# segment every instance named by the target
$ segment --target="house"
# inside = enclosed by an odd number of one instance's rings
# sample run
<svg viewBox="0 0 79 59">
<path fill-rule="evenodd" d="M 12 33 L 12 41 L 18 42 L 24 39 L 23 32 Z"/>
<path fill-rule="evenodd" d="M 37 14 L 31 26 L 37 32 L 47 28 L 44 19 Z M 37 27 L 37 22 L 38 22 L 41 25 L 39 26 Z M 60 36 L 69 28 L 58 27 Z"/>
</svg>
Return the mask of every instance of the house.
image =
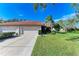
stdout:
<svg viewBox="0 0 79 59">
<path fill-rule="evenodd" d="M 15 32 L 19 34 L 20 35 L 28 31 L 36 31 L 41 30 L 42 23 L 34 21 L 23 21 L 19 22 L 10 22 L 0 23 L 0 32 Z"/>
</svg>

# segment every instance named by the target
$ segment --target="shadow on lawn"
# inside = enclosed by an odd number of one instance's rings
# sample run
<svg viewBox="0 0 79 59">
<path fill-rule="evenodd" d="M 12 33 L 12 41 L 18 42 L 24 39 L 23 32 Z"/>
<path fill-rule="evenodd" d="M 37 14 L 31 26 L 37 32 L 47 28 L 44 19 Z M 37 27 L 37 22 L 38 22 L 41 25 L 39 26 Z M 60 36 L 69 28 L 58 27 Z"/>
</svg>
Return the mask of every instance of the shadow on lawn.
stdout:
<svg viewBox="0 0 79 59">
<path fill-rule="evenodd" d="M 66 39 L 68 41 L 72 40 L 70 41 L 79 41 L 79 37 L 72 37 L 74 38 Z"/>
<path fill-rule="evenodd" d="M 66 39 L 68 41 L 79 41 L 79 36 L 76 36 Z M 58 34 L 62 34 L 63 35 L 69 33 L 76 33 L 74 32 L 57 32 Z M 56 33 L 55 32 L 55 34 L 56 34 Z"/>
<path fill-rule="evenodd" d="M 0 37 L 0 42 L 2 42 L 6 40 L 12 38 L 10 39 L 18 37 L 16 36 L 11 36 L 13 37 L 1 38 Z"/>
<path fill-rule="evenodd" d="M 68 32 L 51 32 L 51 34 L 66 34 Z"/>
<path fill-rule="evenodd" d="M 69 40 L 74 41 L 79 41 L 79 36 L 76 36 L 66 39 L 67 41 L 71 41 Z M 64 34 L 71 33 L 76 33 L 74 32 L 57 32 L 60 34 Z"/>
</svg>

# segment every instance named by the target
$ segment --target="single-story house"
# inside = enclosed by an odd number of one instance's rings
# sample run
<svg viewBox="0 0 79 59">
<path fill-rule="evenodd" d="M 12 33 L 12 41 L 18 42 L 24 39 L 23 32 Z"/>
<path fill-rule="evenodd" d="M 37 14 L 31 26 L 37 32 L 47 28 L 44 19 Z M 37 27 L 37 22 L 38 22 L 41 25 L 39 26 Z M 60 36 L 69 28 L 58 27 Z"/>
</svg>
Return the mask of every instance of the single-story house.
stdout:
<svg viewBox="0 0 79 59">
<path fill-rule="evenodd" d="M 41 30 L 42 23 L 41 22 L 31 21 L 23 21 L 19 22 L 10 22 L 0 23 L 0 32 L 15 32 L 19 34 L 19 35 L 25 33 L 27 31 L 36 31 Z"/>
</svg>

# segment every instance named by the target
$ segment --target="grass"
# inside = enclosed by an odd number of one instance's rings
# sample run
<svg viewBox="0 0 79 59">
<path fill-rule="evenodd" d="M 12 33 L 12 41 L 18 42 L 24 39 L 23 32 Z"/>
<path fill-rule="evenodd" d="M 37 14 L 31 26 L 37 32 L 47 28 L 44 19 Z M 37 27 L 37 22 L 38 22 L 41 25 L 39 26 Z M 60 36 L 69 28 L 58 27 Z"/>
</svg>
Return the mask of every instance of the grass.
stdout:
<svg viewBox="0 0 79 59">
<path fill-rule="evenodd" d="M 67 33 L 63 34 L 59 33 L 53 34 L 48 34 L 44 36 L 38 36 L 36 43 L 32 52 L 32 56 L 75 56 L 79 55 L 79 40 L 78 42 L 79 37 L 79 33 L 77 32 L 70 32 L 72 33 Z"/>
</svg>

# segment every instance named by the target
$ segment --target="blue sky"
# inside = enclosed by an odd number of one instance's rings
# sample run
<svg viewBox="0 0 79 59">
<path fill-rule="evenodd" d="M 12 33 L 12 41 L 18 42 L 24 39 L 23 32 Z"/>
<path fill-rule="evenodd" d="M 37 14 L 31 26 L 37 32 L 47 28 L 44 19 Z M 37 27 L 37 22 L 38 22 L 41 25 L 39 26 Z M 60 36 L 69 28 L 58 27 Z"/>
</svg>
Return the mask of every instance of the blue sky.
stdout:
<svg viewBox="0 0 79 59">
<path fill-rule="evenodd" d="M 36 12 L 35 13 L 33 6 L 33 4 L 31 3 L 0 3 L 0 17 L 5 18 L 3 19 L 17 18 L 24 18 L 24 19 L 37 21 L 44 22 L 46 17 L 49 15 L 53 15 L 52 16 L 55 21 L 55 19 L 59 19 L 66 15 L 73 14 L 74 13 L 74 9 L 72 8 L 70 4 L 66 3 L 57 3 L 53 6 L 52 4 L 47 4 L 47 7 L 45 11 L 41 9 L 41 8 L 40 6 Z"/>
</svg>

